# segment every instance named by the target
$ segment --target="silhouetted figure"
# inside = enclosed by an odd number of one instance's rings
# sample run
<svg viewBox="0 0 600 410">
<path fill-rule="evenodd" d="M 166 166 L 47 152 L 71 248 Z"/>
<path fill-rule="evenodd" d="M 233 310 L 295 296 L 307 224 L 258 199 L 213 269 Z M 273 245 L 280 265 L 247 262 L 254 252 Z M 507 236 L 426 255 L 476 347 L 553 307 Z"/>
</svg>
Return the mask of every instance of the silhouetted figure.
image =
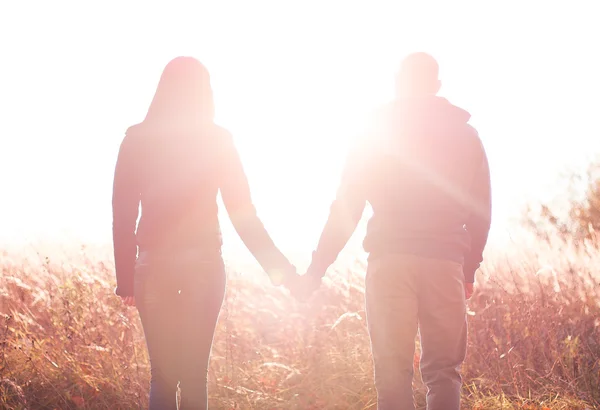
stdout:
<svg viewBox="0 0 600 410">
<path fill-rule="evenodd" d="M 415 53 L 406 57 L 397 76 L 397 99 L 380 111 L 375 126 L 349 155 L 337 196 L 306 275 L 302 280 L 302 289 L 308 293 L 317 288 L 328 267 L 333 263 L 357 226 L 367 201 L 373 206 L 373 216 L 369 222 L 364 247 L 369 254 L 366 287 L 367 320 L 371 339 L 379 410 L 414 409 L 412 387 L 415 337 L 419 329 L 422 351 L 420 365 L 423 381 L 428 386 L 427 405 L 428 410 L 458 410 L 460 405 L 461 378 L 460 368 L 465 357 L 467 344 L 466 299 L 472 295 L 475 272 L 480 265 L 491 222 L 491 199 L 488 161 L 478 134 L 468 123 L 470 114 L 436 95 L 440 86 L 437 61 L 425 53 Z"/>
<path fill-rule="evenodd" d="M 199 61 L 180 56 L 169 63 L 162 74 L 156 93 L 143 122 L 128 129 L 120 148 L 114 178 L 113 205 L 113 232 L 117 285 L 116 293 L 128 304 L 137 306 L 143 326 L 151 363 L 150 410 L 174 409 L 177 385 L 181 385 L 182 409 L 207 409 L 207 370 L 214 331 L 224 296 L 226 277 L 221 251 L 222 239 L 218 220 L 217 195 L 219 191 L 236 231 L 275 284 L 284 284 L 297 275 L 295 269 L 274 244 L 256 214 L 244 170 L 230 133 L 213 122 L 213 100 L 208 71 Z M 141 218 L 135 231 L 141 203 Z"/>
</svg>

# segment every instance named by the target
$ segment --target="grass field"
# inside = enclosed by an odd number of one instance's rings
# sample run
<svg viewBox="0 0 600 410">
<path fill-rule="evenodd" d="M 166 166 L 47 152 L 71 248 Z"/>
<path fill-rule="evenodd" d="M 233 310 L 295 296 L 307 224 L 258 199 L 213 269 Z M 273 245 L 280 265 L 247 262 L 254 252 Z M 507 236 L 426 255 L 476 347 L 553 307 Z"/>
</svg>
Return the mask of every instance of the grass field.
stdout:
<svg viewBox="0 0 600 410">
<path fill-rule="evenodd" d="M 114 285 L 112 266 L 107 256 L 91 250 L 76 250 L 54 254 L 4 253 L 0 265 L 0 409 L 136 409 L 147 405 L 149 367 L 139 320 L 135 309 L 126 309 L 112 293 Z M 600 261 L 597 250 L 578 253 L 565 244 L 547 247 L 540 245 L 533 249 L 498 254 L 485 262 L 475 295 L 469 303 L 470 336 L 468 357 L 465 367 L 464 409 L 587 409 L 600 408 L 600 276 L 596 271 Z M 269 286 L 263 275 L 239 275 L 231 273 L 214 345 L 209 377 L 210 404 L 213 409 L 376 409 L 363 300 L 363 267 L 359 263 L 337 273 L 330 272 L 323 288 L 309 305 L 296 304 L 283 290 Z M 423 403 L 424 387 L 415 381 L 419 402 Z"/>
</svg>

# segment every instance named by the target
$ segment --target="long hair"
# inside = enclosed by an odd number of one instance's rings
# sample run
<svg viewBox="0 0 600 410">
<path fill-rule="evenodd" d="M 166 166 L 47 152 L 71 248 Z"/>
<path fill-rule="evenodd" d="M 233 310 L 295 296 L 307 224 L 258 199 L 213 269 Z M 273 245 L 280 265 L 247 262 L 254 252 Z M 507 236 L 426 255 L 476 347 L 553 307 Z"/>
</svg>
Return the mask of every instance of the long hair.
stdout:
<svg viewBox="0 0 600 410">
<path fill-rule="evenodd" d="M 147 113 L 144 122 L 156 125 L 182 127 L 191 127 L 203 123 L 212 122 L 214 118 L 214 103 L 212 89 L 210 83 L 210 76 L 205 66 L 197 60 L 191 57 L 177 57 L 168 63 L 163 71 L 154 96 Z"/>
</svg>

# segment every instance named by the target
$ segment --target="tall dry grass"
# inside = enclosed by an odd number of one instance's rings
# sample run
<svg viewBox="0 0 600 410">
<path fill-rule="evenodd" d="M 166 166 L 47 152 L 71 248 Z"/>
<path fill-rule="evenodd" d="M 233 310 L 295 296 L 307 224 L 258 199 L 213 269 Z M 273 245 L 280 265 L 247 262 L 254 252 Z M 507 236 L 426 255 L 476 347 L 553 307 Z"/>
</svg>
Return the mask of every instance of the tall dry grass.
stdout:
<svg viewBox="0 0 600 410">
<path fill-rule="evenodd" d="M 114 287 L 112 265 L 88 253 L 22 256 L 4 253 L 0 262 L 0 408 L 7 409 L 135 409 L 146 407 L 149 382 L 149 366 L 137 311 L 125 308 L 112 293 Z M 600 307 L 599 276 L 600 258 L 597 251 L 576 251 L 563 244 L 536 251 L 527 250 L 493 259 L 484 266 L 475 295 L 469 303 L 470 334 L 468 359 L 465 365 L 464 409 L 575 409 L 598 408 L 600 401 Z M 333 275 L 309 305 L 298 304 L 281 289 L 270 287 L 261 275 L 230 275 L 227 292 L 216 334 L 209 376 L 210 406 L 216 409 L 376 409 L 368 337 L 365 324 L 363 266 L 359 265 Z M 423 404 L 424 386 L 415 381 L 418 401 Z"/>
</svg>

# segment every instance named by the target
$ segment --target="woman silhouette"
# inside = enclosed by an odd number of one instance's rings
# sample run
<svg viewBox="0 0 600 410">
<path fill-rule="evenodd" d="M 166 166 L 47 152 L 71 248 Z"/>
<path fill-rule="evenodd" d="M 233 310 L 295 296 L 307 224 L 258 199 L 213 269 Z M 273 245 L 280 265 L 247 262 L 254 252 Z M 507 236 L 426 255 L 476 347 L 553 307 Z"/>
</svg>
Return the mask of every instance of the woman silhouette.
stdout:
<svg viewBox="0 0 600 410">
<path fill-rule="evenodd" d="M 215 328 L 224 295 L 226 278 L 221 252 L 222 240 L 218 219 L 217 194 L 219 190 L 234 228 L 275 285 L 288 285 L 297 275 L 295 269 L 274 244 L 257 215 L 252 202 L 247 178 L 229 132 L 213 123 L 214 107 L 209 74 L 200 61 L 187 57 L 177 57 L 166 66 L 144 121 L 128 129 L 120 147 L 114 176 L 113 197 L 113 237 L 117 287 L 115 291 L 126 304 L 137 306 L 143 327 L 151 364 L 150 410 L 175 408 L 176 386 L 181 388 L 181 407 L 185 409 L 207 409 L 207 393 L 206 388 L 209 357 Z M 141 218 L 136 226 L 141 203 Z"/>
</svg>

